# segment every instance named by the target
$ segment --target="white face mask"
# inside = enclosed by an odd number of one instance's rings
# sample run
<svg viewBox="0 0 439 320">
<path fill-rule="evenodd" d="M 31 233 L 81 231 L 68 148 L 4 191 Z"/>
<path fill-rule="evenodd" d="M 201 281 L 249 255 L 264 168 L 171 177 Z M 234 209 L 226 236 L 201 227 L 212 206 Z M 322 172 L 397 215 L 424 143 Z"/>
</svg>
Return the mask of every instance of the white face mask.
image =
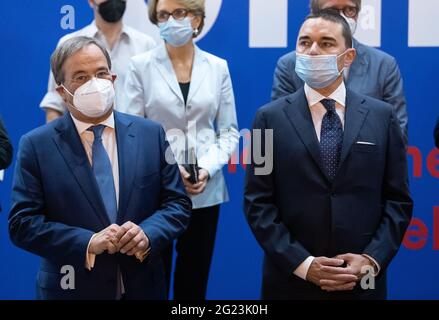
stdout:
<svg viewBox="0 0 439 320">
<path fill-rule="evenodd" d="M 325 88 L 334 83 L 341 74 L 345 68 L 340 71 L 338 69 L 338 59 L 348 51 L 346 51 L 339 55 L 314 55 L 316 56 L 296 53 L 296 59 L 295 70 L 297 75 L 307 84 L 312 88 L 317 89 Z"/>
<path fill-rule="evenodd" d="M 353 36 L 355 32 L 357 27 L 357 21 L 355 19 L 347 17 L 341 11 L 340 15 L 345 19 L 349 26 L 351 31 L 351 33 Z"/>
<path fill-rule="evenodd" d="M 97 118 L 106 114 L 113 106 L 115 97 L 115 93 L 112 81 L 93 77 L 93 78 L 78 88 L 74 94 L 70 93 L 62 83 L 61 85 L 73 98 L 73 103 L 72 107 L 85 116 L 92 118 Z"/>
</svg>

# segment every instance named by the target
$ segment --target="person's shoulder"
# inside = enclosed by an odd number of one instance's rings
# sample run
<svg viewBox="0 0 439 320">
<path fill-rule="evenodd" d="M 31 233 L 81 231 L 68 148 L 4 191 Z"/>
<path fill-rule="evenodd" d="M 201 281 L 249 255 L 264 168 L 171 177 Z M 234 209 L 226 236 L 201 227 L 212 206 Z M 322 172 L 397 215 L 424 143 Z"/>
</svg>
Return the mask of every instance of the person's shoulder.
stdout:
<svg viewBox="0 0 439 320">
<path fill-rule="evenodd" d="M 59 39 L 58 45 L 59 45 L 64 42 L 75 37 L 84 36 L 92 37 L 93 35 L 93 23 L 92 23 L 76 31 L 66 34 Z"/>
<path fill-rule="evenodd" d="M 131 39 L 136 43 L 141 45 L 145 47 L 149 50 L 155 47 L 156 43 L 153 38 L 146 34 L 138 30 L 127 25 L 124 25 L 124 29 L 125 31 L 129 37 Z"/>
<path fill-rule="evenodd" d="M 203 50 L 197 47 L 197 49 L 196 49 L 200 55 L 210 63 L 216 65 L 223 66 L 227 65 L 227 63 L 226 59 L 222 58 L 211 53 Z"/>
<path fill-rule="evenodd" d="M 391 61 L 395 61 L 395 58 L 391 55 L 377 48 L 363 44 L 359 42 L 357 42 L 357 50 L 362 50 L 365 54 L 378 61 L 388 62 Z"/>
<path fill-rule="evenodd" d="M 44 124 L 38 127 L 33 129 L 25 134 L 24 134 L 22 138 L 25 138 L 36 142 L 43 141 L 47 142 L 50 138 L 57 134 L 57 132 L 56 128 L 58 128 L 61 124 L 62 123 L 66 121 L 64 117 L 68 115 L 64 115 L 46 124 Z"/>
<path fill-rule="evenodd" d="M 117 121 L 121 121 L 128 125 L 132 124 L 136 126 L 141 130 L 147 130 L 156 132 L 160 131 L 162 127 L 161 124 L 155 121 L 135 115 L 133 115 L 116 111 L 115 110 L 116 120 Z"/>
<path fill-rule="evenodd" d="M 346 95 L 350 96 L 351 100 L 353 99 L 359 101 L 370 111 L 375 113 L 391 115 L 393 111 L 393 109 L 392 105 L 382 100 L 352 91 L 348 90 Z"/>
<path fill-rule="evenodd" d="M 275 100 L 271 101 L 264 105 L 259 108 L 257 112 L 260 115 L 268 116 L 272 116 L 280 114 L 280 112 L 283 117 L 283 110 L 285 106 L 297 104 L 299 100 L 305 98 L 304 92 L 302 88 L 297 91 L 288 95 L 279 98 Z"/>
<path fill-rule="evenodd" d="M 135 69 L 140 70 L 142 70 L 148 66 L 154 57 L 156 57 L 158 53 L 159 47 L 156 47 L 152 49 L 151 50 L 140 53 L 130 58 L 130 60 Z"/>
<path fill-rule="evenodd" d="M 282 65 L 288 64 L 295 63 L 296 55 L 296 51 L 294 50 L 295 51 L 291 51 L 281 56 L 278 60 L 278 64 L 284 64 Z"/>
</svg>

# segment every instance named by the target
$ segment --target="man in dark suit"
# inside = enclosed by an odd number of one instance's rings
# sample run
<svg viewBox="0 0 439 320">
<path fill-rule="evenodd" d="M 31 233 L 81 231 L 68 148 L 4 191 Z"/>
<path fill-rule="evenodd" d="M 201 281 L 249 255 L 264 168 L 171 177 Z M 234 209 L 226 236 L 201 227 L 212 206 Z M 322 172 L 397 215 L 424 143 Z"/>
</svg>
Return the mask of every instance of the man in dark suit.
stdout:
<svg viewBox="0 0 439 320">
<path fill-rule="evenodd" d="M 51 66 L 59 91 L 70 111 L 60 118 L 23 136 L 20 142 L 12 192 L 12 206 L 9 218 L 9 232 L 13 243 L 19 247 L 42 257 L 37 283 L 37 298 L 44 299 L 166 299 L 164 267 L 160 257 L 162 250 L 184 231 L 189 222 L 191 203 L 184 190 L 178 167 L 173 160 L 165 134 L 160 125 L 151 121 L 113 111 L 115 75 L 110 74 L 111 60 L 104 46 L 92 38 L 80 37 L 68 40 L 59 46 L 52 56 Z"/>
<path fill-rule="evenodd" d="M 351 48 L 351 33 L 345 20 L 333 11 L 322 11 L 307 18 L 300 31 L 297 43 L 298 63 L 297 71 L 307 84 L 295 93 L 270 103 L 259 110 L 254 121 L 254 129 L 262 129 L 262 150 L 273 150 L 272 155 L 265 153 L 265 158 L 272 156 L 273 170 L 268 174 L 259 172 L 263 164 L 254 160 L 247 170 L 245 186 L 244 209 L 249 224 L 257 240 L 265 252 L 263 276 L 262 297 L 268 299 L 384 299 L 386 295 L 386 270 L 399 247 L 411 217 L 413 204 L 409 194 L 405 149 L 400 128 L 390 105 L 384 102 L 346 90 L 342 74 L 355 58 L 355 49 Z M 370 282 L 374 282 L 375 289 L 368 289 Z"/>
<path fill-rule="evenodd" d="M 403 83 L 399 68 L 396 61 L 393 57 L 382 51 L 363 44 L 354 39 L 353 46 L 356 49 L 357 57 L 348 70 L 344 74 L 347 88 L 359 93 L 367 95 L 386 102 L 392 105 L 402 130 L 405 143 L 407 144 L 408 140 L 408 121 L 406 101 L 403 89 Z M 274 78 L 272 90 L 272 101 L 297 91 L 303 86 L 303 82 L 294 71 L 295 69 L 296 53 L 293 51 L 281 57 L 278 62 L 274 74 Z M 348 21 L 353 34 L 354 33 L 361 8 L 361 0 L 310 0 L 310 6 L 312 14 L 318 12 L 319 10 L 331 8 L 337 11 Z"/>
<path fill-rule="evenodd" d="M 13 149 L 9 139 L 5 128 L 3 123 L 1 119 L 0 120 L 0 170 L 6 169 L 11 163 L 12 159 L 12 157 Z"/>
</svg>

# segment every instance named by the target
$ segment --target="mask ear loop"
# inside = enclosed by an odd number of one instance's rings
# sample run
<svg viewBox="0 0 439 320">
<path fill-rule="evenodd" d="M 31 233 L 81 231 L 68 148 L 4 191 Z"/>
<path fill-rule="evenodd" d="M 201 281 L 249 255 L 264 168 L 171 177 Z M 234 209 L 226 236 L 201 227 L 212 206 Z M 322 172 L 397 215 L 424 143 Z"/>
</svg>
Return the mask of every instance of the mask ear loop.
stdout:
<svg viewBox="0 0 439 320">
<path fill-rule="evenodd" d="M 60 86 L 65 90 L 67 90 L 65 91 L 73 97 L 74 96 L 62 83 L 58 86 Z"/>
<path fill-rule="evenodd" d="M 346 49 L 345 52 L 344 52 L 341 54 L 337 56 L 337 60 L 342 56 L 346 54 L 348 51 L 348 50 L 352 48 L 353 47 Z M 342 66 L 344 67 L 339 71 L 338 77 L 339 76 L 345 71 L 347 67 L 346 66 Z"/>
</svg>

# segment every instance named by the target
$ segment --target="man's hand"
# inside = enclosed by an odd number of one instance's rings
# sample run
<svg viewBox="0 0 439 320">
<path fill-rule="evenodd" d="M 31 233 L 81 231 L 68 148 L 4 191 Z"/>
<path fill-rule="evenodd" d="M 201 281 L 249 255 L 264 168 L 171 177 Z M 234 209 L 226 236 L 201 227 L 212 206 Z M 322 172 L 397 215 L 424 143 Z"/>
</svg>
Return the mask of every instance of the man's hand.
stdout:
<svg viewBox="0 0 439 320">
<path fill-rule="evenodd" d="M 119 231 L 116 236 L 118 242 L 118 248 L 121 253 L 126 254 L 130 256 L 134 255 L 138 253 L 144 253 L 148 248 L 150 244 L 148 238 L 140 227 L 130 221 L 128 221 L 121 226 Z"/>
<path fill-rule="evenodd" d="M 119 251 L 117 244 L 117 235 L 120 230 L 120 226 L 116 224 L 112 224 L 103 230 L 98 233 L 94 235 L 90 242 L 88 252 L 89 253 L 97 255 L 102 254 L 104 251 L 108 251 L 109 254 L 113 254 Z"/>
<path fill-rule="evenodd" d="M 190 175 L 185 169 L 183 166 L 179 166 L 181 175 L 182 176 L 184 185 L 187 193 L 191 195 L 197 195 L 202 193 L 205 189 L 209 178 L 209 174 L 207 170 L 202 168 L 198 170 L 198 182 L 194 184 L 193 184 L 188 180 L 190 176 Z"/>
<path fill-rule="evenodd" d="M 322 290 L 331 291 L 345 291 L 352 290 L 355 286 L 358 279 L 356 275 L 349 269 L 340 267 L 344 264 L 344 259 L 338 258 L 316 257 L 310 265 L 306 278 L 309 281 L 322 288 Z M 330 271 L 338 270 L 337 274 Z M 343 272 L 339 271 L 343 270 Z"/>
<path fill-rule="evenodd" d="M 349 254 L 344 254 L 334 257 L 334 259 L 340 259 L 344 260 L 347 264 L 346 268 L 335 267 L 331 266 L 325 266 L 321 269 L 325 272 L 330 273 L 334 275 L 347 273 L 355 275 L 359 280 L 366 274 L 361 272 L 365 266 L 370 266 L 374 268 L 375 267 L 371 260 L 366 257 L 362 255 L 347 253 Z"/>
</svg>

